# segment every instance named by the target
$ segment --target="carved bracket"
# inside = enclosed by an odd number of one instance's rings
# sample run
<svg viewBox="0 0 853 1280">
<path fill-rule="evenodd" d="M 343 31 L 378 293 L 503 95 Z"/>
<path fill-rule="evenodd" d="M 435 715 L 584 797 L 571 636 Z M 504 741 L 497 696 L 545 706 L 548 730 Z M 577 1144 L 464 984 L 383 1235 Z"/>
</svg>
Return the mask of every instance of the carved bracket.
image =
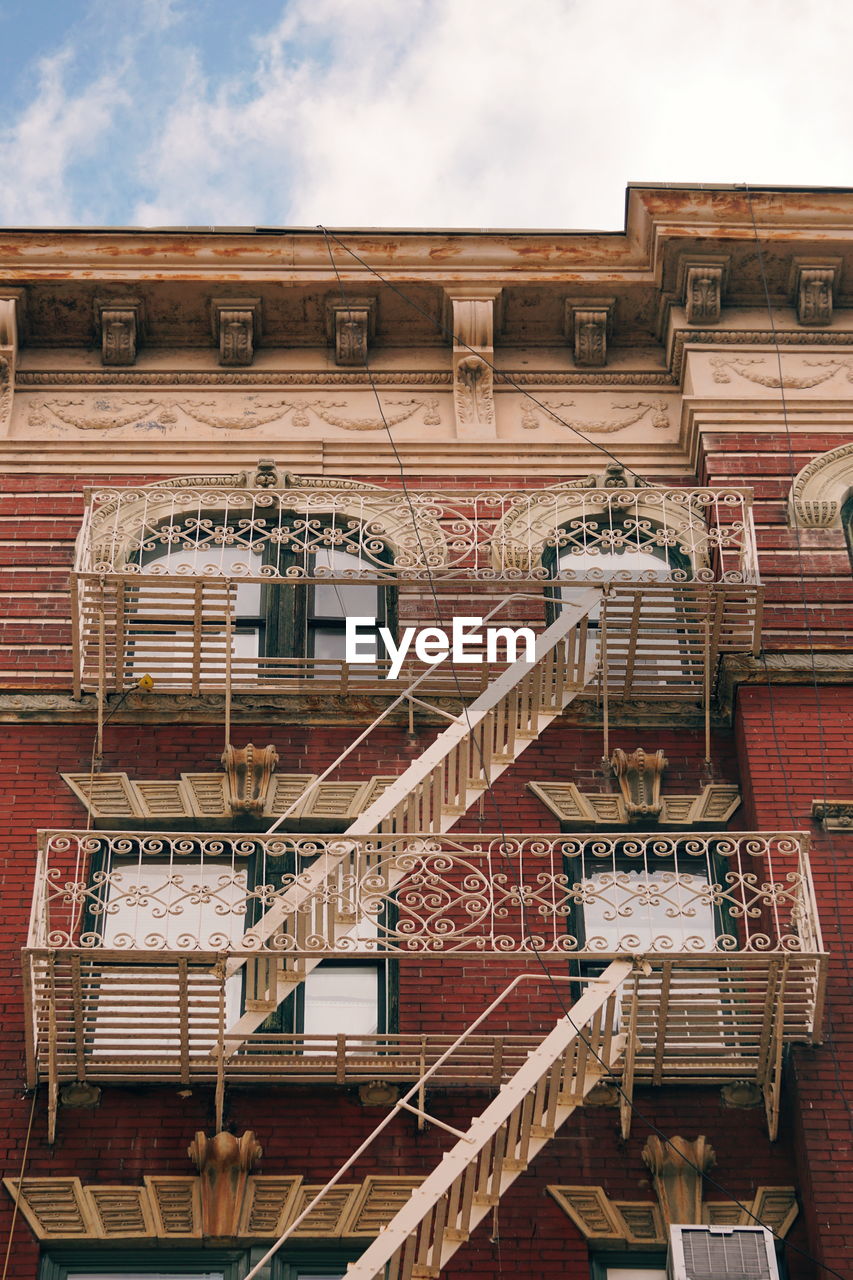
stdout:
<svg viewBox="0 0 853 1280">
<path fill-rule="evenodd" d="M 640 747 L 628 755 L 620 749 L 616 749 L 611 758 L 610 765 L 619 783 L 628 822 L 655 821 L 659 818 L 662 810 L 661 791 L 662 774 L 668 763 L 661 749 L 649 755 Z"/>
<path fill-rule="evenodd" d="M 220 1132 L 210 1139 L 199 1131 L 188 1149 L 188 1155 L 199 1170 L 203 1235 L 213 1237 L 233 1237 L 238 1234 L 249 1173 L 263 1152 L 250 1129 L 239 1138 L 227 1132 Z"/>
<path fill-rule="evenodd" d="M 721 320 L 723 275 L 721 267 L 705 267 L 698 266 L 687 269 L 685 293 L 685 307 L 688 324 L 716 324 Z"/>
<path fill-rule="evenodd" d="M 799 323 L 804 326 L 817 327 L 828 327 L 832 320 L 834 295 L 838 286 L 841 270 L 840 259 L 813 261 L 795 258 L 791 270 L 790 287 L 793 294 Z"/>
<path fill-rule="evenodd" d="M 613 299 L 594 299 L 578 301 L 567 298 L 564 324 L 567 338 L 573 343 L 575 364 L 584 367 L 601 367 L 606 364 L 608 339 L 612 331 Z"/>
<path fill-rule="evenodd" d="M 812 805 L 812 816 L 821 826 L 825 830 L 853 831 L 853 798 L 843 800 L 836 799 L 831 801 L 813 800 Z"/>
<path fill-rule="evenodd" d="M 327 300 L 326 309 L 327 331 L 330 340 L 334 343 L 336 364 L 344 366 L 364 366 L 367 362 L 369 344 L 374 339 L 376 324 L 376 298 L 348 298 L 344 300 L 339 294 Z"/>
<path fill-rule="evenodd" d="M 714 325 L 720 322 L 729 271 L 729 258 L 725 255 L 692 256 L 687 254 L 679 260 L 675 296 L 683 301 L 687 323 L 691 325 Z"/>
<path fill-rule="evenodd" d="M 500 300 L 501 290 L 496 288 L 465 289 L 460 287 L 446 289 L 446 326 L 453 334 L 453 372 L 457 435 L 469 439 L 493 439 L 495 435 L 494 381 L 491 367 L 494 353 L 495 314 Z"/>
<path fill-rule="evenodd" d="M 236 749 L 229 744 L 223 753 L 221 760 L 226 773 L 227 791 L 232 815 L 244 813 L 258 816 L 263 810 L 271 779 L 278 763 L 279 758 L 273 745 L 269 744 L 263 748 L 256 748 L 251 743 L 240 749 Z"/>
<path fill-rule="evenodd" d="M 143 318 L 143 304 L 139 298 L 123 298 L 95 299 L 96 327 L 100 337 L 103 366 L 129 366 L 135 363 L 139 344 L 142 338 Z"/>
<path fill-rule="evenodd" d="M 219 345 L 219 364 L 226 367 L 247 366 L 253 363 L 255 347 L 261 338 L 261 300 L 256 298 L 212 299 L 211 306 L 212 329 L 214 340 Z"/>
<path fill-rule="evenodd" d="M 666 1142 L 654 1134 L 648 1139 L 642 1153 L 643 1161 L 651 1172 L 663 1219 L 666 1226 L 676 1223 L 697 1224 L 702 1222 L 702 1175 L 712 1168 L 716 1162 L 715 1153 L 703 1135 L 692 1141 L 676 1136 Z"/>
<path fill-rule="evenodd" d="M 574 784 L 566 782 L 531 782 L 526 785 L 559 820 L 565 829 L 579 830 L 637 825 L 638 821 L 651 821 L 651 815 L 630 814 L 624 794 L 594 793 L 581 793 Z M 655 822 L 660 828 L 681 829 L 692 827 L 699 829 L 715 829 L 725 824 L 741 803 L 738 786 L 729 784 L 709 784 L 697 795 L 660 796 L 660 808 Z"/>
<path fill-rule="evenodd" d="M 25 295 L 22 289 L 5 289 L 0 292 L 0 430 L 4 429 L 10 421 L 13 401 L 18 350 L 23 330 L 23 324 Z"/>
</svg>

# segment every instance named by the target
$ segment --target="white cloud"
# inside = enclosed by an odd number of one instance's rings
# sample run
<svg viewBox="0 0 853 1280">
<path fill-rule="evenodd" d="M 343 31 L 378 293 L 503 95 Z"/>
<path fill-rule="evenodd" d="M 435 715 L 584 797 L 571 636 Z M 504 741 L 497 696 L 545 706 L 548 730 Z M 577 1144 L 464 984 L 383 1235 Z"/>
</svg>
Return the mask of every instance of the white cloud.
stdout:
<svg viewBox="0 0 853 1280">
<path fill-rule="evenodd" d="M 259 49 L 251 82 L 215 88 L 190 80 L 161 137 L 155 141 L 145 161 L 155 192 L 137 210 L 140 221 L 279 222 L 373 225 L 584 225 L 616 228 L 621 223 L 624 186 L 629 179 L 724 182 L 843 183 L 852 102 L 845 62 L 853 16 L 844 2 L 823 5 L 821 24 L 795 3 L 721 1 L 686 6 L 678 0 L 638 4 L 633 0 L 431 0 L 298 0 Z"/>
<path fill-rule="evenodd" d="M 98 149 L 124 99 L 117 74 L 110 72 L 93 80 L 77 93 L 69 92 L 64 81 L 72 54 L 67 50 L 39 62 L 36 94 L 11 127 L 0 133 L 0 172 L 5 176 L 0 188 L 0 220 L 7 225 L 58 225 L 78 221 L 94 193 L 82 193 L 73 185 L 72 172 L 74 165 L 92 156 Z"/>
<path fill-rule="evenodd" d="M 103 173 L 118 173 L 124 202 L 115 219 L 143 224 L 272 224 L 621 227 L 626 181 L 738 182 L 842 185 L 850 180 L 846 162 L 853 98 L 846 62 L 853 32 L 853 9 L 843 0 L 805 7 L 794 0 L 646 0 L 340 0 L 287 0 L 277 26 L 216 58 L 228 76 L 210 79 L 200 11 L 168 0 L 144 0 L 138 17 L 145 41 L 124 40 L 114 58 L 125 61 L 72 96 L 62 88 L 62 59 L 45 63 L 39 92 L 0 146 L 0 161 L 20 177 L 0 208 L 6 220 L 55 221 L 86 215 L 87 199 L 72 181 L 75 159 L 90 153 Z M 106 141 L 118 81 L 136 84 L 133 107 L 125 113 L 121 153 L 106 155 Z"/>
</svg>

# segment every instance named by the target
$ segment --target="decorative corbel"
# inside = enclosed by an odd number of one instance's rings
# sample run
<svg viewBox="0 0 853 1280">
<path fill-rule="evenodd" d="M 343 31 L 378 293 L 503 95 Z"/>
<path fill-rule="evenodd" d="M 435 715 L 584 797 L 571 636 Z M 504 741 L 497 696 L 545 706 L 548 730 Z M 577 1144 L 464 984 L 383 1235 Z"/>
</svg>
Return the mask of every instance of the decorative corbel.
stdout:
<svg viewBox="0 0 853 1280">
<path fill-rule="evenodd" d="M 262 812 L 269 784 L 279 758 L 273 745 L 269 744 L 264 748 L 256 748 L 251 743 L 239 750 L 230 745 L 226 746 L 221 759 L 226 775 L 231 815 L 246 814 L 257 816 Z"/>
<path fill-rule="evenodd" d="M 719 266 L 694 266 L 687 269 L 685 289 L 685 307 L 687 320 L 690 325 L 714 325 L 720 322 L 722 307 L 723 269 Z"/>
<path fill-rule="evenodd" d="M 209 1140 L 203 1132 L 198 1131 L 188 1150 L 188 1155 L 199 1171 L 200 1181 L 203 1235 L 218 1238 L 237 1237 L 249 1173 L 263 1152 L 252 1131 L 248 1130 L 239 1138 L 227 1132 L 220 1132 Z"/>
<path fill-rule="evenodd" d="M 376 298 L 342 298 L 340 294 L 327 300 L 326 308 L 327 334 L 335 349 L 335 361 L 340 366 L 364 366 L 367 362 L 369 345 L 375 337 L 376 319 Z"/>
<path fill-rule="evenodd" d="M 444 289 L 447 306 L 446 327 L 452 332 L 454 389 L 457 435 L 469 439 L 493 439 L 495 435 L 494 383 L 492 369 L 494 350 L 495 314 L 502 291 L 498 288 L 454 288 Z"/>
<path fill-rule="evenodd" d="M 834 799 L 830 801 L 812 800 L 812 816 L 821 826 L 825 830 L 853 831 L 853 798 L 843 799 Z"/>
<path fill-rule="evenodd" d="M 705 255 L 697 256 L 686 254 L 679 258 L 674 292 L 667 296 L 672 303 L 682 302 L 687 324 L 707 326 L 718 324 L 722 317 L 722 305 L 729 277 L 730 261 L 728 255 Z"/>
<path fill-rule="evenodd" d="M 811 327 L 828 327 L 832 319 L 834 294 L 838 286 L 841 268 L 840 260 L 813 261 L 797 259 L 792 263 L 790 284 L 794 297 L 798 320 L 801 325 Z"/>
<path fill-rule="evenodd" d="M 715 1153 L 705 1137 L 701 1136 L 692 1141 L 676 1136 L 665 1142 L 656 1135 L 651 1135 L 642 1152 L 643 1161 L 652 1173 L 654 1187 L 665 1224 L 701 1224 L 703 1220 L 702 1175 L 712 1168 L 716 1162 Z"/>
<path fill-rule="evenodd" d="M 613 299 L 593 299 L 581 301 L 567 299 L 564 324 L 567 338 L 573 343 L 575 364 L 585 367 L 602 367 L 607 363 L 607 343 L 612 331 Z"/>
<path fill-rule="evenodd" d="M 0 293 L 0 430 L 6 430 L 12 417 L 12 403 L 15 391 L 15 367 L 18 363 L 18 310 L 19 302 L 14 293 Z"/>
<path fill-rule="evenodd" d="M 252 365 L 255 349 L 261 337 L 261 300 L 256 298 L 212 299 L 211 310 L 213 337 L 219 348 L 219 364 L 227 367 Z"/>
<path fill-rule="evenodd" d="M 103 366 L 129 366 L 135 363 L 139 344 L 142 336 L 143 316 L 143 305 L 140 299 L 132 297 L 122 298 L 96 299 L 95 304 L 96 327 L 100 337 Z"/>
<path fill-rule="evenodd" d="M 609 763 L 619 783 L 628 822 L 655 821 L 659 818 L 662 810 L 661 789 L 662 774 L 668 763 L 662 750 L 648 755 L 641 747 L 628 755 L 620 749 L 615 750 Z"/>
</svg>

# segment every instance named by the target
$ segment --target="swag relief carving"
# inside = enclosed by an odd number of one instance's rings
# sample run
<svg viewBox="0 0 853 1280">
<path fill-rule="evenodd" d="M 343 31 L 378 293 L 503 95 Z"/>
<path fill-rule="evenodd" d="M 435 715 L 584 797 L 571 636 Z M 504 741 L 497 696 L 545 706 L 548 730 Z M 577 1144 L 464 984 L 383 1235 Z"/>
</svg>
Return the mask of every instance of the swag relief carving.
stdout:
<svg viewBox="0 0 853 1280">
<path fill-rule="evenodd" d="M 306 430 L 316 420 L 346 431 L 383 431 L 413 419 L 420 412 L 423 426 L 440 426 L 442 420 L 437 397 L 417 397 L 384 400 L 382 414 L 358 417 L 339 411 L 347 408 L 348 401 L 292 399 L 250 396 L 237 402 L 242 406 L 238 412 L 227 412 L 213 400 L 176 401 L 112 396 L 108 398 L 82 398 L 54 397 L 35 402 L 29 409 L 28 422 L 31 427 L 56 429 L 61 425 L 81 431 L 108 431 L 132 426 L 140 430 L 166 432 L 168 428 L 178 425 L 181 416 L 217 431 L 246 431 L 288 420 L 291 427 Z M 11 375 L 0 366 L 0 419 L 4 408 L 4 385 L 8 384 L 11 402 Z"/>
<path fill-rule="evenodd" d="M 716 356 L 711 359 L 714 381 L 719 384 L 727 384 L 732 381 L 731 374 L 735 374 L 751 383 L 773 389 L 810 389 L 828 381 L 841 371 L 846 371 L 847 382 L 853 382 L 853 370 L 849 359 L 841 357 L 822 359 L 804 359 L 803 363 L 819 372 L 796 375 L 784 373 L 780 376 L 776 357 L 770 357 L 771 363 L 768 368 L 768 357 L 733 356 L 729 357 Z"/>
<path fill-rule="evenodd" d="M 547 422 L 584 434 L 608 434 L 624 430 L 650 415 L 651 427 L 664 431 L 671 425 L 666 400 L 615 403 L 609 406 L 609 411 L 621 414 L 612 420 L 609 416 L 588 419 L 577 417 L 569 418 L 558 411 L 574 407 L 575 401 L 547 402 L 541 399 L 538 405 L 526 401 L 522 403 L 521 427 L 527 430 L 537 429 L 540 425 L 538 410 L 545 411 Z"/>
</svg>

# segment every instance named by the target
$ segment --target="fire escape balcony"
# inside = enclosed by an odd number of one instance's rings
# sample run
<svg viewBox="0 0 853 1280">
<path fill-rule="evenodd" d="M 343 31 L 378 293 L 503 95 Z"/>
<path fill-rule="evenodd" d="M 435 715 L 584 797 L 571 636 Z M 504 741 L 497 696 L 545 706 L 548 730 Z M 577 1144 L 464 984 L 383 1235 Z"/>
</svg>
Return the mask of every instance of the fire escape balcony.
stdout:
<svg viewBox="0 0 853 1280">
<path fill-rule="evenodd" d="M 351 836 L 167 834 L 49 831 L 41 834 L 30 928 L 24 956 L 29 1084 L 49 1081 L 53 1102 L 62 1083 L 248 1084 L 410 1082 L 418 1080 L 469 1025 L 480 1009 L 422 1011 L 440 984 L 463 988 L 466 959 L 489 960 L 496 990 L 517 974 L 559 978 L 559 1009 L 526 1001 L 469 1037 L 433 1077 L 434 1085 L 498 1088 L 550 1031 L 556 1017 L 614 959 L 630 957 L 636 966 L 620 997 L 619 1029 L 629 1042 L 616 1076 L 627 1092 L 637 1084 L 707 1084 L 750 1079 L 777 1101 L 784 1045 L 819 1040 L 826 967 L 804 833 L 688 833 L 484 836 L 447 834 Z M 280 974 L 296 979 L 340 963 L 396 967 L 400 1018 L 385 1029 L 351 1033 L 270 1029 L 267 1022 L 229 1046 L 229 1026 L 247 1008 L 274 1016 Z M 256 926 L 327 855 L 334 868 L 271 933 Z"/>
<path fill-rule="evenodd" d="M 348 665 L 343 654 L 346 616 L 371 617 L 397 638 L 409 627 L 440 626 L 449 631 L 454 616 L 492 618 L 495 625 L 545 630 L 562 605 L 590 586 L 601 588 L 603 598 L 589 619 L 598 677 L 613 698 L 701 697 L 710 686 L 720 653 L 758 649 L 761 597 L 749 490 L 562 485 L 538 490 L 400 490 L 318 479 L 258 488 L 230 476 L 231 484 L 172 483 L 88 491 L 72 579 L 76 686 L 80 691 L 124 692 L 149 675 L 159 691 L 188 693 L 395 694 L 426 673 L 425 692 L 477 696 L 501 666 L 497 663 L 431 667 L 410 648 L 394 680 L 388 655 L 379 643 L 375 662 Z"/>
</svg>

